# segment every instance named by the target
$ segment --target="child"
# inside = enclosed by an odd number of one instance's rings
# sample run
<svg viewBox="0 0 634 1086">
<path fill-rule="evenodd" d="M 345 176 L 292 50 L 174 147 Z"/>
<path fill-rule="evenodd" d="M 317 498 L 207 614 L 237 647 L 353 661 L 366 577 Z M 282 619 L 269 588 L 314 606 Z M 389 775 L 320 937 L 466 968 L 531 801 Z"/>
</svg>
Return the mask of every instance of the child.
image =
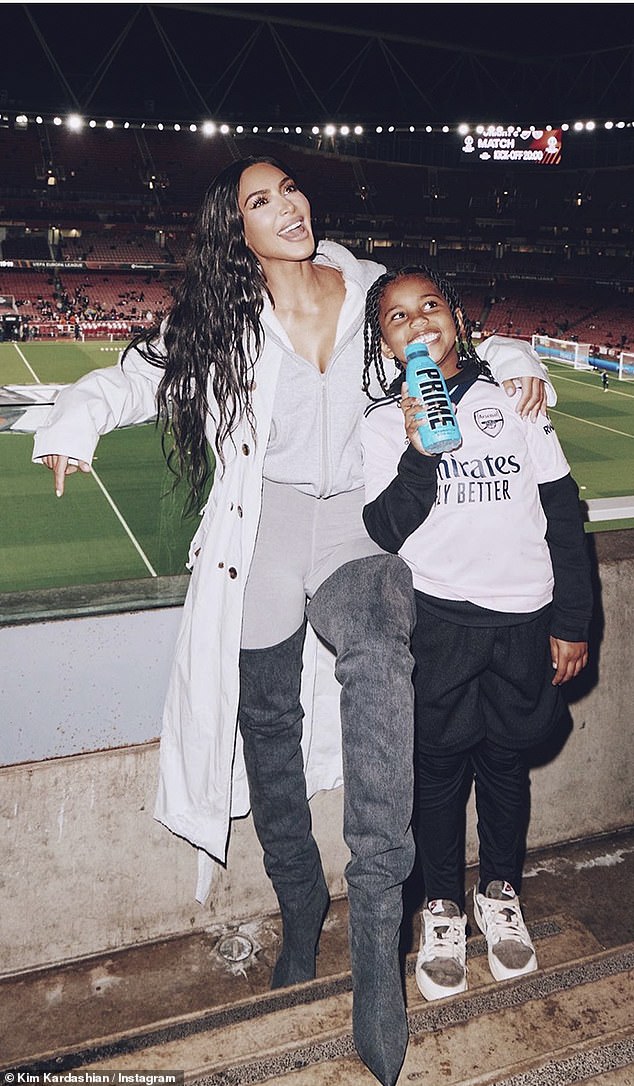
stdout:
<svg viewBox="0 0 634 1086">
<path fill-rule="evenodd" d="M 521 877 L 520 850 L 529 777 L 522 752 L 545 738 L 557 721 L 561 685 L 580 672 L 587 662 L 587 634 L 592 604 L 590 573 L 577 489 L 549 418 L 540 415 L 535 423 L 520 417 L 472 346 L 469 323 L 451 286 L 425 267 L 385 273 L 369 290 L 366 303 L 364 389 L 374 369 L 386 396 L 367 407 L 361 427 L 366 486 L 365 524 L 371 537 L 388 552 L 399 553 L 412 570 L 417 606 L 417 625 L 412 642 L 416 704 L 416 797 L 414 827 L 423 870 L 426 896 L 416 974 L 418 986 L 428 1000 L 466 990 L 464 880 L 460 862 L 466 770 L 475 776 L 479 842 L 479 886 L 474 887 L 474 917 L 486 937 L 490 970 L 497 981 L 535 970 L 538 965 L 517 897 Z M 423 452 L 416 417 L 423 405 L 408 395 L 402 372 L 406 344 L 422 342 L 444 375 L 456 408 L 463 441 L 459 449 L 440 456 Z M 385 358 L 395 360 L 401 371 L 391 386 L 385 374 Z"/>
</svg>

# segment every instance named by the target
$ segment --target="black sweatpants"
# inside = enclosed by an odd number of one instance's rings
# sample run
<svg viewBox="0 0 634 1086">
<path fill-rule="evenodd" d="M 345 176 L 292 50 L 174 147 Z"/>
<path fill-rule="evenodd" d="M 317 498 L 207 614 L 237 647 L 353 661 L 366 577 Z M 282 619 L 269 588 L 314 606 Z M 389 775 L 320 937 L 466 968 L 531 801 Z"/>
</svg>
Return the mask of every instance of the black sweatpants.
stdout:
<svg viewBox="0 0 634 1086">
<path fill-rule="evenodd" d="M 466 786 L 475 776 L 481 890 L 493 879 L 508 880 L 519 892 L 521 847 L 528 801 L 528 770 L 522 751 L 544 739 L 557 721 L 561 702 L 559 689 L 551 684 L 553 672 L 549 638 L 550 618 L 549 608 L 518 624 L 493 627 L 460 625 L 428 613 L 417 597 L 417 625 L 412 641 L 416 706 L 415 818 L 414 827 L 428 899 L 447 898 L 464 907 L 464 878 L 462 850 Z"/>
</svg>

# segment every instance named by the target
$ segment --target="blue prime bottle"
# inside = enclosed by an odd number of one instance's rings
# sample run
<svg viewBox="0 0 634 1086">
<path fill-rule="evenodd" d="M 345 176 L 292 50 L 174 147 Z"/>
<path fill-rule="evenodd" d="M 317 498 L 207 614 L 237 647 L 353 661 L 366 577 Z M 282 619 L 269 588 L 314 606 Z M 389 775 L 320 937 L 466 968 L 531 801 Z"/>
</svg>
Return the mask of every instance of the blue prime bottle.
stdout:
<svg viewBox="0 0 634 1086">
<path fill-rule="evenodd" d="M 427 346 L 421 343 L 411 343 L 405 347 L 406 365 L 406 380 L 410 396 L 422 401 L 427 411 L 418 416 L 421 420 L 419 431 L 423 446 L 427 452 L 439 454 L 456 449 L 461 443 L 461 436 L 454 409 L 444 378 L 440 370 L 431 359 Z"/>
</svg>

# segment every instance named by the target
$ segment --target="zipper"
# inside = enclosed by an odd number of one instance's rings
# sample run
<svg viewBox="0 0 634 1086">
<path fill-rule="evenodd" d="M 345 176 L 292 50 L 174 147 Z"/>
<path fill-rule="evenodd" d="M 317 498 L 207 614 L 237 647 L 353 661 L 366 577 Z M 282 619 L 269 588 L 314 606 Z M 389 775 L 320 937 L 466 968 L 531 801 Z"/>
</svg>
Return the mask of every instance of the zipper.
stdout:
<svg viewBox="0 0 634 1086">
<path fill-rule="evenodd" d="M 320 407 L 321 409 L 321 468 L 320 477 L 319 497 L 322 498 L 327 494 L 330 484 L 330 456 L 328 426 L 328 391 L 326 378 L 328 370 L 322 376 L 321 399 Z"/>
<path fill-rule="evenodd" d="M 310 362 L 284 343 L 273 329 L 267 328 L 265 333 L 276 341 L 286 353 L 290 353 L 304 365 L 310 366 L 316 373 L 321 382 L 321 389 L 319 407 L 321 414 L 321 446 L 320 469 L 319 498 L 324 498 L 329 492 L 332 479 L 328 425 L 328 409 L 329 405 L 328 388 L 328 382 L 329 376 L 342 353 L 343 353 L 363 325 L 363 313 L 360 313 L 348 328 L 345 334 L 338 344 L 329 361 L 325 373 L 320 374 L 318 369 Z M 359 382 L 361 379 L 361 372 L 359 372 Z"/>
<path fill-rule="evenodd" d="M 338 360 L 363 325 L 363 313 L 360 313 L 357 319 L 353 321 L 336 347 L 325 372 L 322 376 L 321 410 L 322 414 L 321 423 L 322 446 L 321 467 L 321 477 L 318 497 L 323 498 L 329 493 L 332 483 L 332 469 L 328 426 L 329 414 L 328 410 L 329 406 L 328 385 L 329 378 Z M 360 370 L 358 376 L 360 383 L 361 377 Z"/>
</svg>

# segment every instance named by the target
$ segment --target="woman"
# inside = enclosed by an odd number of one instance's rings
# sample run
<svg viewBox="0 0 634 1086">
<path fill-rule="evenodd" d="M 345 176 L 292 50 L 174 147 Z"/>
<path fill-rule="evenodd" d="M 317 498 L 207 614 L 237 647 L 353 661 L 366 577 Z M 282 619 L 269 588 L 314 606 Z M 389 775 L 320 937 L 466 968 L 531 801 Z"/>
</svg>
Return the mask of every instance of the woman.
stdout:
<svg viewBox="0 0 634 1086">
<path fill-rule="evenodd" d="M 283 918 L 284 943 L 272 979 L 274 987 L 311 979 L 328 896 L 319 854 L 312 835 L 307 793 L 341 784 L 337 711 L 332 699 L 313 698 L 325 644 L 334 650 L 339 684 L 344 766 L 344 834 L 352 856 L 347 868 L 354 1001 L 353 1026 L 357 1051 L 385 1086 L 395 1082 L 405 1054 L 407 1027 L 398 958 L 402 884 L 414 861 L 411 835 L 413 708 L 409 643 L 414 614 L 411 578 L 400 558 L 384 554 L 367 536 L 361 518 L 364 496 L 358 426 L 366 401 L 361 386 L 365 292 L 384 268 L 356 258 L 336 243 L 321 243 L 316 254 L 308 201 L 285 170 L 273 159 L 247 159 L 231 165 L 214 180 L 205 198 L 183 281 L 163 335 L 127 351 L 120 366 L 91 373 L 61 395 L 36 440 L 35 455 L 54 471 L 56 492 L 63 494 L 65 474 L 88 467 L 100 434 L 159 412 L 173 434 L 178 470 L 188 478 L 194 507 L 200 502 L 209 474 L 209 445 L 216 457 L 214 484 L 189 556 L 193 569 L 166 702 L 156 818 L 202 849 L 198 898 L 207 896 L 212 857 L 225 860 L 230 817 L 251 810 Z M 543 376 L 534 356 L 518 349 L 499 378 Z M 529 380 L 522 410 L 537 413 L 542 386 Z M 243 751 L 235 744 L 238 717 Z M 312 717 L 313 699 L 324 721 Z M 495 367 L 495 342 L 487 355 Z"/>
</svg>

